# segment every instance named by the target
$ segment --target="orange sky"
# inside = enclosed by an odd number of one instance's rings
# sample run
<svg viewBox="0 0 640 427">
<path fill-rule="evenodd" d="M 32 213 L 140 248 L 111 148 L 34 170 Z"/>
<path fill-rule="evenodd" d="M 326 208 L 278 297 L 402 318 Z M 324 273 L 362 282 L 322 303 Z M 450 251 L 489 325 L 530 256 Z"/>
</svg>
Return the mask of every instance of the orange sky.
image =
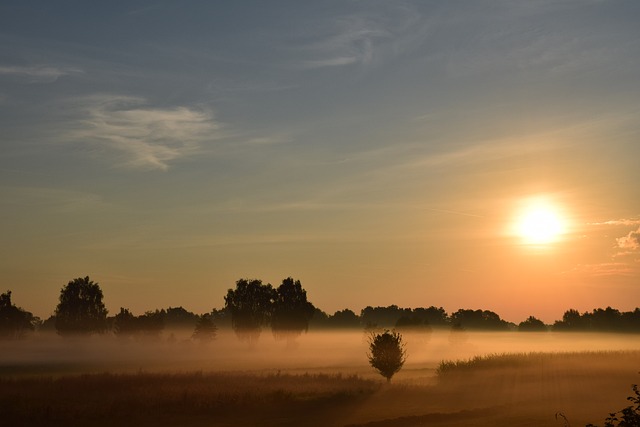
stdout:
<svg viewBox="0 0 640 427">
<path fill-rule="evenodd" d="M 61 287 L 74 278 L 88 275 L 101 285 L 111 314 L 126 306 L 135 313 L 176 305 L 200 313 L 223 307 L 223 296 L 238 278 L 258 278 L 276 285 L 290 275 L 301 281 L 313 303 L 329 313 L 348 307 L 358 312 L 367 305 L 442 306 L 450 313 L 460 308 L 489 309 L 516 323 L 532 315 L 551 323 L 572 307 L 581 311 L 610 306 L 627 311 L 640 305 L 640 199 L 638 191 L 640 76 L 640 7 L 632 2 L 563 2 L 382 2 L 281 3 L 169 5 L 156 3 L 137 8 L 113 3 L 102 5 L 0 5 L 0 208 L 0 280 L 18 305 L 44 318 L 53 313 Z M 511 229 L 530 198 L 546 199 L 565 225 L 559 238 L 545 245 L 526 245 Z"/>
</svg>

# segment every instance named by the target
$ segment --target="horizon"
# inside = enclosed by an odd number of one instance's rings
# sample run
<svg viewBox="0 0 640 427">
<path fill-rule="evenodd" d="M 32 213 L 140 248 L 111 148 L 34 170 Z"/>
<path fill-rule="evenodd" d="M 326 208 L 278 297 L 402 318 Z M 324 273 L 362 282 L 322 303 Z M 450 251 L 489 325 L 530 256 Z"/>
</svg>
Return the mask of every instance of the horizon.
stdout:
<svg viewBox="0 0 640 427">
<path fill-rule="evenodd" d="M 88 275 L 101 286 L 110 314 L 123 306 L 137 313 L 173 305 L 204 313 L 224 306 L 224 294 L 240 278 L 256 278 L 275 285 L 288 276 L 300 280 L 313 304 L 329 313 L 348 308 L 358 313 L 365 306 L 442 307 L 449 313 L 461 308 L 489 310 L 514 323 L 533 316 L 550 324 L 570 308 L 583 312 L 609 306 L 625 312 L 636 308 L 640 299 L 640 254 L 639 141 L 640 3 L 564 0 L 556 2 L 484 1 L 461 4 L 443 1 L 276 3 L 246 1 L 230 4 L 150 2 L 94 4 L 34 2 L 0 5 L 0 197 L 2 201 L 0 291 L 12 290 L 13 303 L 45 319 L 56 307 L 60 290 L 72 279 Z"/>
</svg>

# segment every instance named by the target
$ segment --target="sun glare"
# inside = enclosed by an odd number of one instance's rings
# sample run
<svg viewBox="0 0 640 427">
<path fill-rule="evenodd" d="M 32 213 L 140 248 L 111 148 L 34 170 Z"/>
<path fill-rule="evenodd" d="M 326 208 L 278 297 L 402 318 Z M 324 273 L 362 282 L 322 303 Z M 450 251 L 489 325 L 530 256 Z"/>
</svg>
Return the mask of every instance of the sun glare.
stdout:
<svg viewBox="0 0 640 427">
<path fill-rule="evenodd" d="M 562 218 L 557 208 L 545 202 L 535 201 L 524 207 L 518 216 L 515 226 L 515 234 L 519 236 L 524 244 L 531 245 L 546 245 L 557 241 L 565 232 L 566 227 Z"/>
</svg>

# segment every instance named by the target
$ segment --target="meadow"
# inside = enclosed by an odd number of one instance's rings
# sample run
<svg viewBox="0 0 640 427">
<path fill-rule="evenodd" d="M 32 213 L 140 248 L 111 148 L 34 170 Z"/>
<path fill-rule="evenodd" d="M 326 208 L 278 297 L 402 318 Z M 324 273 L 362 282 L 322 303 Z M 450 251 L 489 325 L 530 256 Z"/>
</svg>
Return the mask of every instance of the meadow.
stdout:
<svg viewBox="0 0 640 427">
<path fill-rule="evenodd" d="M 632 384 L 640 382 L 640 343 L 636 335 L 555 333 L 474 333 L 452 334 L 448 330 L 406 337 L 409 359 L 389 385 L 366 364 L 367 343 L 362 332 L 311 332 L 300 337 L 294 344 L 275 341 L 266 333 L 253 348 L 237 341 L 232 333 L 223 331 L 215 342 L 203 346 L 187 340 L 187 333 L 178 332 L 155 339 L 122 341 L 110 336 L 84 339 L 64 339 L 51 335 L 0 344 L 0 411 L 3 421 L 12 426 L 50 425 L 197 426 L 421 426 L 564 426 L 564 419 L 555 417 L 559 411 L 575 426 L 602 424 L 606 415 L 627 405 Z"/>
</svg>

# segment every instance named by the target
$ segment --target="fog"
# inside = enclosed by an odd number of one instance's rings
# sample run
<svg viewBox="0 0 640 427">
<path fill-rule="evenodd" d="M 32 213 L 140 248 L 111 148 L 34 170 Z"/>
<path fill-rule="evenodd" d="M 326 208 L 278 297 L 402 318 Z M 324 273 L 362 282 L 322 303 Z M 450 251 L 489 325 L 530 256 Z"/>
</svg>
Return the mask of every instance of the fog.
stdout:
<svg viewBox="0 0 640 427">
<path fill-rule="evenodd" d="M 216 411 L 214 418 L 189 419 L 186 411 L 178 422 L 182 425 L 254 425 L 259 420 L 260 425 L 364 425 L 384 427 L 397 425 L 476 426 L 508 425 L 513 426 L 563 426 L 563 419 L 556 420 L 556 412 L 565 413 L 572 425 L 601 424 L 609 413 L 627 407 L 625 398 L 630 395 L 630 384 L 640 381 L 640 342 L 635 335 L 613 334 L 490 332 L 456 332 L 437 330 L 428 334 L 404 334 L 408 358 L 402 370 L 394 376 L 390 385 L 367 364 L 367 335 L 360 331 L 312 331 L 292 341 L 277 341 L 266 330 L 255 345 L 240 342 L 231 330 L 222 329 L 215 341 L 205 345 L 191 341 L 189 331 L 166 331 L 162 336 L 125 340 L 106 335 L 86 338 L 63 338 L 53 334 L 39 334 L 24 340 L 0 343 L 0 378 L 65 377 L 71 375 L 109 372 L 126 374 L 157 373 L 224 372 L 233 375 L 248 375 L 248 388 L 253 389 L 251 381 L 273 381 L 271 396 L 280 395 L 281 390 L 309 390 L 313 397 L 315 374 L 355 375 L 369 382 L 370 386 L 348 385 L 351 391 L 332 401 L 307 396 L 294 402 L 313 402 L 303 409 L 284 418 L 279 408 L 292 408 L 280 402 L 269 413 L 251 406 L 243 413 L 223 417 Z M 447 377 L 437 377 L 436 370 L 442 360 L 465 360 L 478 356 L 504 353 L 530 354 L 553 353 L 546 356 L 515 364 L 499 362 L 494 366 L 471 370 Z M 228 391 L 223 382 L 209 385 L 217 390 L 215 400 Z M 171 425 L 159 423 L 159 418 L 147 417 L 148 424 L 138 422 L 134 425 Z M 134 405 L 144 406 L 154 395 L 144 394 Z M 281 373 L 291 375 L 282 386 L 278 383 Z M 196 398 L 202 386 L 198 385 L 189 390 Z M 164 405 L 177 401 L 169 393 Z M 176 392 L 179 397 L 186 393 L 181 384 Z M 100 409 L 88 406 L 90 413 Z"/>
<path fill-rule="evenodd" d="M 66 338 L 44 333 L 19 341 L 0 343 L 0 366 L 4 374 L 34 371 L 69 371 L 74 372 L 148 370 L 260 371 L 311 372 L 339 372 L 375 377 L 376 373 L 369 367 L 367 359 L 367 335 L 361 331 L 313 331 L 299 336 L 293 341 L 278 341 L 267 331 L 263 332 L 258 342 L 252 345 L 239 341 L 231 330 L 222 329 L 215 341 L 203 345 L 190 339 L 190 331 L 182 330 L 167 331 L 158 337 L 144 337 L 124 340 L 110 335 L 94 336 L 87 338 Z M 428 334 L 404 334 L 408 358 L 403 370 L 397 375 L 397 381 L 415 381 L 416 374 L 424 378 L 432 377 L 437 366 L 442 360 L 463 360 L 476 356 L 507 353 L 608 351 L 625 350 L 640 350 L 640 342 L 635 335 L 592 333 L 453 332 L 446 330 L 437 330 Z"/>
</svg>

